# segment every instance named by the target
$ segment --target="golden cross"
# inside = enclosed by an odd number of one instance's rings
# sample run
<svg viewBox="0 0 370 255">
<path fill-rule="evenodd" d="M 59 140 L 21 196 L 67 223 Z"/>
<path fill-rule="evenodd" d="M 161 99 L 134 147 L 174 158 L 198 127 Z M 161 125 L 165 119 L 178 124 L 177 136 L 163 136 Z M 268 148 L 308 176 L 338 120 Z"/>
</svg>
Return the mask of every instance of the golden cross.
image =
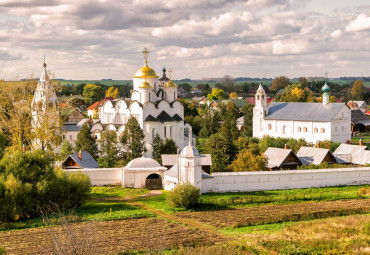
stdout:
<svg viewBox="0 0 370 255">
<path fill-rule="evenodd" d="M 327 79 L 328 72 L 326 70 L 325 75 L 325 82 Z"/>
<path fill-rule="evenodd" d="M 147 63 L 147 59 L 150 52 L 145 46 L 145 48 L 143 52 L 142 52 L 144 55 L 145 63 Z"/>
<path fill-rule="evenodd" d="M 169 79 L 171 80 L 172 70 L 173 69 L 169 69 L 168 71 L 169 75 Z"/>
</svg>

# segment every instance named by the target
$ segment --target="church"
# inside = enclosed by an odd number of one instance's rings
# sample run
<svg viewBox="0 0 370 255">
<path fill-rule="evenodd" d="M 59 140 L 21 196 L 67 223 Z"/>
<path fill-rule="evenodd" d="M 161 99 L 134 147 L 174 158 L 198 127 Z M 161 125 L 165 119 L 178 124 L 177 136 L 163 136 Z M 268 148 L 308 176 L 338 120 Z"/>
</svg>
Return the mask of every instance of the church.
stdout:
<svg viewBox="0 0 370 255">
<path fill-rule="evenodd" d="M 285 138 L 304 139 L 308 142 L 315 143 L 326 140 L 343 143 L 351 140 L 351 112 L 345 103 L 330 103 L 328 92 L 330 89 L 326 82 L 322 89 L 324 91 L 322 103 L 281 102 L 272 102 L 267 107 L 267 100 L 265 91 L 261 84 L 256 92 L 255 99 L 256 104 L 253 110 L 253 137 L 260 138 L 267 136 Z"/>
<path fill-rule="evenodd" d="M 133 78 L 133 88 L 130 98 L 121 98 L 113 100 L 106 100 L 99 106 L 98 111 L 99 121 L 95 121 L 91 128 L 92 133 L 96 139 L 99 139 L 103 130 L 115 130 L 120 137 L 130 116 L 134 116 L 138 121 L 143 131 L 145 136 L 144 140 L 146 149 L 145 156 L 151 157 L 152 153 L 152 148 L 151 144 L 154 137 L 157 133 L 163 139 L 173 139 L 180 150 L 188 144 L 188 136 L 191 132 L 192 127 L 188 124 L 184 122 L 184 109 L 181 103 L 177 99 L 177 87 L 171 78 L 172 71 L 167 79 L 164 68 L 163 75 L 160 79 L 153 69 L 148 66 L 148 56 L 149 52 L 146 48 L 143 52 L 145 61 L 145 65 L 136 71 Z"/>
</svg>

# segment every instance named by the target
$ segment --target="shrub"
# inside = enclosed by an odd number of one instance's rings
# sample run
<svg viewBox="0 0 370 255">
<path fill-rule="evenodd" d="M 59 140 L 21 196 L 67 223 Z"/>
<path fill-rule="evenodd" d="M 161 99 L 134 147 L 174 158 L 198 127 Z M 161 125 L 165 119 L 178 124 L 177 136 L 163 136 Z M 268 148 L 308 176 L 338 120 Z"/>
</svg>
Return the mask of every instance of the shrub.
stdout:
<svg viewBox="0 0 370 255">
<path fill-rule="evenodd" d="M 175 187 L 173 191 L 169 192 L 167 196 L 167 200 L 170 205 L 176 208 L 183 208 L 188 209 L 192 207 L 198 203 L 200 196 L 200 189 L 197 188 L 189 183 L 184 183 L 186 184 L 180 184 Z"/>
<path fill-rule="evenodd" d="M 4 248 L 0 247 L 0 255 L 5 255 L 6 254 L 6 250 Z"/>
</svg>

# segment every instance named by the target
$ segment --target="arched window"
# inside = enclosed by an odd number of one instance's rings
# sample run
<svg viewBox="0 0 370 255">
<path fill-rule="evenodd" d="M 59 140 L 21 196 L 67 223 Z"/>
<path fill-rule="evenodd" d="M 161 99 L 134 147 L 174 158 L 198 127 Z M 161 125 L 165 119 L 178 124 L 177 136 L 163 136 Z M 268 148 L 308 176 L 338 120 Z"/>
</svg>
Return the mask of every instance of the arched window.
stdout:
<svg viewBox="0 0 370 255">
<path fill-rule="evenodd" d="M 176 100 L 176 91 L 174 91 L 174 100 Z"/>
<path fill-rule="evenodd" d="M 307 127 L 304 127 L 303 131 L 306 132 L 307 132 Z"/>
<path fill-rule="evenodd" d="M 262 100 L 264 100 L 264 95 L 262 95 Z"/>
<path fill-rule="evenodd" d="M 149 101 L 151 101 L 151 93 L 149 91 Z"/>
<path fill-rule="evenodd" d="M 270 124 L 268 124 L 268 130 L 271 130 L 272 129 L 272 125 Z"/>
<path fill-rule="evenodd" d="M 314 128 L 314 133 L 318 133 L 318 128 Z"/>
<path fill-rule="evenodd" d="M 325 133 L 325 128 L 321 128 L 321 133 Z"/>
<path fill-rule="evenodd" d="M 257 100 L 259 100 L 259 95 L 257 95 Z"/>
<path fill-rule="evenodd" d="M 166 127 L 164 127 L 164 138 L 166 138 Z"/>
<path fill-rule="evenodd" d="M 298 127 L 297 130 L 299 132 L 301 132 L 301 127 Z"/>
<path fill-rule="evenodd" d="M 139 96 L 139 101 L 141 101 L 141 96 L 142 96 L 140 91 Z"/>
<path fill-rule="evenodd" d="M 170 135 L 171 139 L 172 137 L 173 133 L 172 135 L 173 127 L 171 125 L 170 130 Z"/>
<path fill-rule="evenodd" d="M 285 124 L 282 128 L 282 133 L 285 134 L 286 132 L 286 128 Z"/>
<path fill-rule="evenodd" d="M 154 139 L 155 135 L 155 128 L 152 128 L 152 139 Z"/>
</svg>

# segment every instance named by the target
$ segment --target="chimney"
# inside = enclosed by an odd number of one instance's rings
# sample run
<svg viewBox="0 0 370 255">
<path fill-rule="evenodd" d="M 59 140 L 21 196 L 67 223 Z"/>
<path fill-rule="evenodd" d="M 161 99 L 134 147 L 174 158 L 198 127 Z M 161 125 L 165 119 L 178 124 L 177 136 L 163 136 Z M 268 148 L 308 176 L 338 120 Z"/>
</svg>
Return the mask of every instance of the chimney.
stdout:
<svg viewBox="0 0 370 255">
<path fill-rule="evenodd" d="M 78 154 L 78 157 L 81 161 L 82 159 L 82 154 L 81 149 Z"/>
<path fill-rule="evenodd" d="M 318 142 L 317 141 L 316 148 L 320 148 L 320 142 Z"/>
<path fill-rule="evenodd" d="M 363 143 L 361 138 L 359 141 L 359 145 L 362 146 L 363 146 Z"/>
<path fill-rule="evenodd" d="M 286 144 L 284 144 L 284 149 L 288 149 L 288 145 Z"/>
<path fill-rule="evenodd" d="M 26 148 L 24 144 L 23 144 L 22 148 L 22 152 L 25 153 Z"/>
</svg>

